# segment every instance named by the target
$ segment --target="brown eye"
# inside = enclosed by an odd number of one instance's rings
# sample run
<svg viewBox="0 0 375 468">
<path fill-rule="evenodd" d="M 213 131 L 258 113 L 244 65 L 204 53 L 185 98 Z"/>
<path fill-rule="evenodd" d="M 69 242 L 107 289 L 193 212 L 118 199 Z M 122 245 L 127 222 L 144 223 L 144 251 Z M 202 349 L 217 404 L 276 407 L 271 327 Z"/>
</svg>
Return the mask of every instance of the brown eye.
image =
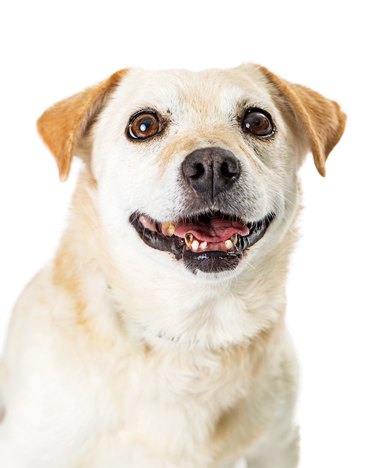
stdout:
<svg viewBox="0 0 375 468">
<path fill-rule="evenodd" d="M 275 130 L 273 125 L 272 120 L 268 113 L 262 110 L 258 109 L 249 109 L 246 113 L 243 119 L 242 124 L 242 128 L 244 132 L 253 134 L 253 135 L 261 137 L 267 137 L 273 135 Z"/>
<path fill-rule="evenodd" d="M 162 126 L 159 118 L 156 112 L 152 110 L 145 110 L 137 113 L 133 115 L 130 119 L 127 129 L 128 136 L 132 139 L 139 140 L 144 140 L 152 137 L 161 132 Z"/>
</svg>

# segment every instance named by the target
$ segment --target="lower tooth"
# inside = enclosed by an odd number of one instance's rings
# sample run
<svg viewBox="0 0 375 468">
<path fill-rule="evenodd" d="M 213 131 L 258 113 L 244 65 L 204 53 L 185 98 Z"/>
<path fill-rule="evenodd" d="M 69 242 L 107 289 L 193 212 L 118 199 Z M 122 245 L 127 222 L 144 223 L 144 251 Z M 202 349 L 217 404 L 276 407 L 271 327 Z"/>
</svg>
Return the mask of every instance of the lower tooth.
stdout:
<svg viewBox="0 0 375 468">
<path fill-rule="evenodd" d="M 229 239 L 225 241 L 225 246 L 227 250 L 231 250 L 234 246 L 232 240 Z"/>
<path fill-rule="evenodd" d="M 199 247 L 199 242 L 196 240 L 194 240 L 191 245 L 191 247 L 193 251 L 197 251 Z"/>
</svg>

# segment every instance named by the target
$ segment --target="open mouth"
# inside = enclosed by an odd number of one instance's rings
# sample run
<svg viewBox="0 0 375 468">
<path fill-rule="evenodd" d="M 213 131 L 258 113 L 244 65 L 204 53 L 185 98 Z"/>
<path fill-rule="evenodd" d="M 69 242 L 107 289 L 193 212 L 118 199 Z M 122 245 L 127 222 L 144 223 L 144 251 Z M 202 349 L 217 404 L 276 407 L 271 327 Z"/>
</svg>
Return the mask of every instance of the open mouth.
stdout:
<svg viewBox="0 0 375 468">
<path fill-rule="evenodd" d="M 172 253 L 178 261 L 182 259 L 186 267 L 194 273 L 198 270 L 208 273 L 214 273 L 222 271 L 235 269 L 244 253 L 248 249 L 262 238 L 275 216 L 274 212 L 268 214 L 259 221 L 247 223 L 237 217 L 220 212 L 208 212 L 181 219 L 176 221 L 158 222 L 147 215 L 136 212 L 130 216 L 130 222 L 147 245 L 155 249 Z"/>
</svg>

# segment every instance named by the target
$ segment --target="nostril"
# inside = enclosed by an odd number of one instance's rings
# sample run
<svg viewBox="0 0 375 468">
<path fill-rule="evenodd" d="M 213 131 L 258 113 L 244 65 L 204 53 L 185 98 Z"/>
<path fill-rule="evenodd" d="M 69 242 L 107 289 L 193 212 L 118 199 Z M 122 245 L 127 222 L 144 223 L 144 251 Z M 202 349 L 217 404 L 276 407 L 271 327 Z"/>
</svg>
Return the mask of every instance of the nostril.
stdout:
<svg viewBox="0 0 375 468">
<path fill-rule="evenodd" d="M 193 166 L 193 170 L 191 174 L 188 176 L 192 179 L 195 180 L 199 179 L 204 175 L 205 171 L 204 165 L 201 163 L 195 163 Z"/>
<path fill-rule="evenodd" d="M 227 162 L 223 162 L 221 166 L 221 174 L 226 178 L 230 178 L 234 175 L 230 170 L 229 166 Z"/>
<path fill-rule="evenodd" d="M 226 161 L 222 162 L 220 170 L 221 170 L 221 175 L 226 179 L 234 179 L 238 177 L 239 171 L 239 165 L 234 162 L 230 161 Z"/>
</svg>

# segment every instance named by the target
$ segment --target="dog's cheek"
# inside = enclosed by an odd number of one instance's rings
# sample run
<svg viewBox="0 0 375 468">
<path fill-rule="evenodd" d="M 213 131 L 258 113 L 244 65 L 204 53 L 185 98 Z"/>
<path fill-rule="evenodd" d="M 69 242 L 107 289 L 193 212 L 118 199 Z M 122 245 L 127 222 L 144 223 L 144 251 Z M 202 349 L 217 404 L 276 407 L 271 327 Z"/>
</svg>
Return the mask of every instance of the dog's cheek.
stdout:
<svg viewBox="0 0 375 468">
<path fill-rule="evenodd" d="M 154 218 L 162 220 L 171 219 L 178 210 L 181 203 L 181 190 L 178 183 L 178 167 L 174 166 L 161 177 L 156 163 L 157 155 L 152 156 L 130 150 L 128 145 L 119 143 L 115 149 L 110 143 L 107 147 L 103 144 L 96 147 L 96 152 L 93 156 L 93 170 L 98 180 L 98 189 L 102 207 L 105 212 L 106 222 L 118 226 L 119 230 L 124 228 L 121 224 L 129 225 L 129 216 L 136 211 L 148 214 Z M 107 155 L 104 159 L 102 154 Z"/>
</svg>

